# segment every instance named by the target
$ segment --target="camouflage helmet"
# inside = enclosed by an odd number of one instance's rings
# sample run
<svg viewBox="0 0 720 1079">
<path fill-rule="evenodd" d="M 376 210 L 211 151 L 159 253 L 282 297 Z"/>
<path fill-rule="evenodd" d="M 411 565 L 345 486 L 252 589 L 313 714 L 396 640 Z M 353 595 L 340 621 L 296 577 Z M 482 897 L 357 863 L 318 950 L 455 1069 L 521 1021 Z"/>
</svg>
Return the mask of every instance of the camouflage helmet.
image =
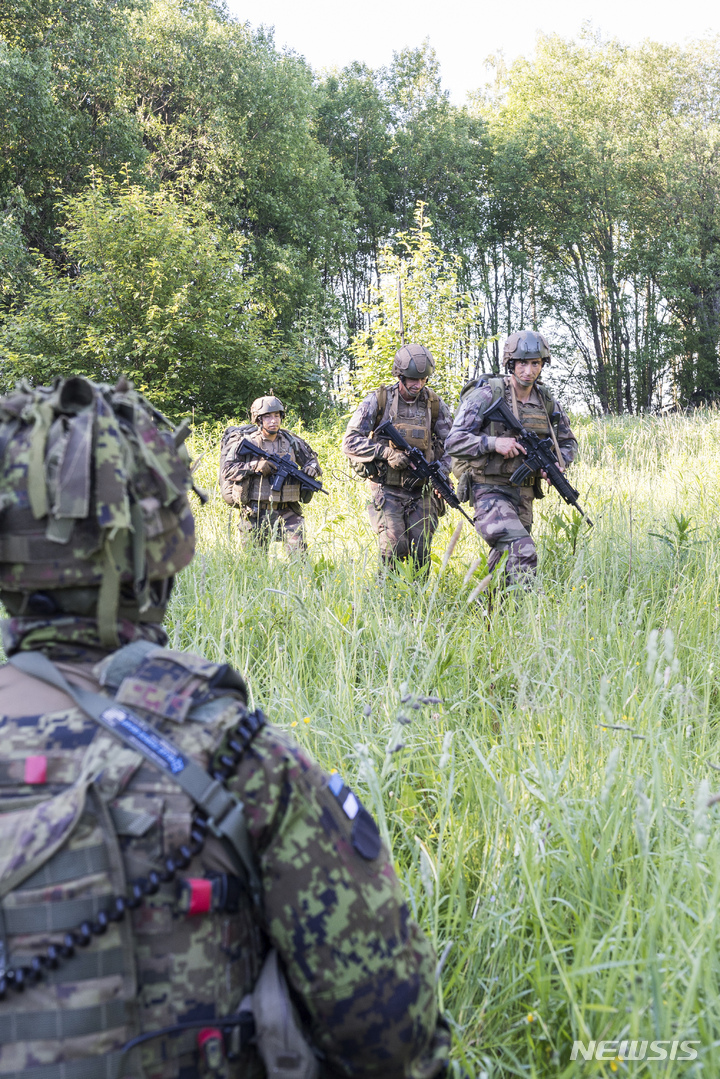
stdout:
<svg viewBox="0 0 720 1079">
<path fill-rule="evenodd" d="M 510 335 L 505 342 L 503 352 L 503 358 L 506 369 L 513 370 L 515 360 L 543 359 L 543 367 L 551 362 L 551 355 L 546 338 L 540 333 L 529 330 L 521 330 Z"/>
<path fill-rule="evenodd" d="M 194 552 L 194 522 L 187 496 L 193 485 L 187 452 L 182 444 L 190 428 L 185 424 L 176 429 L 122 378 L 114 388 L 82 377 L 58 378 L 51 387 L 33 387 L 23 382 L 0 402 L 0 597 L 11 615 L 70 614 L 97 618 L 101 643 L 113 648 L 118 642 L 118 620 L 161 622 L 172 577 L 192 560 Z"/>
<path fill-rule="evenodd" d="M 261 417 L 270 413 L 277 412 L 284 418 L 285 414 L 285 407 L 278 397 L 274 396 L 271 389 L 270 394 L 259 398 L 253 401 L 250 407 L 250 414 L 252 423 L 257 423 Z"/>
<path fill-rule="evenodd" d="M 393 363 L 392 373 L 395 377 L 404 378 L 428 378 L 434 373 L 435 365 L 432 355 L 426 347 L 416 343 L 405 345 L 396 353 Z"/>
</svg>

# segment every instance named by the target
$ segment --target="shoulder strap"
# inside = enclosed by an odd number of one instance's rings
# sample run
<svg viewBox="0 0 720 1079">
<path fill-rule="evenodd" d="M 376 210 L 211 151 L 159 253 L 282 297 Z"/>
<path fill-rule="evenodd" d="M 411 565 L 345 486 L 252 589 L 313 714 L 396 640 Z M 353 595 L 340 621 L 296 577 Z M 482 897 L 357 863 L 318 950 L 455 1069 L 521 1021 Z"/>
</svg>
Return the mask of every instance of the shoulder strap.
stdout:
<svg viewBox="0 0 720 1079">
<path fill-rule="evenodd" d="M 46 656 L 39 652 L 23 652 L 10 657 L 9 662 L 18 669 L 65 692 L 84 713 L 171 778 L 207 816 L 210 829 L 218 838 L 227 840 L 246 872 L 256 904 L 260 902 L 261 886 L 250 847 L 242 803 L 224 787 L 220 781 L 212 778 L 194 761 L 183 754 L 166 735 L 162 734 L 138 715 L 103 695 L 72 685 Z M 251 736 L 265 723 L 261 712 L 247 714 L 245 723 Z"/>
<path fill-rule="evenodd" d="M 561 454 L 556 430 L 552 418 L 552 414 L 555 408 L 556 403 L 548 388 L 542 385 L 537 386 L 537 387 L 544 404 L 548 418 L 548 424 L 558 462 L 562 466 L 564 460 Z"/>
<path fill-rule="evenodd" d="M 440 399 L 438 395 L 433 390 L 428 387 L 428 397 L 430 405 L 431 415 L 431 430 L 434 429 L 436 423 L 439 415 Z"/>
<path fill-rule="evenodd" d="M 374 391 L 373 391 L 376 397 L 377 407 L 377 411 L 373 427 L 373 431 L 370 432 L 370 438 L 372 438 L 374 434 L 374 427 L 378 425 L 381 420 L 384 413 L 387 401 L 387 387 L 382 385 Z"/>
</svg>

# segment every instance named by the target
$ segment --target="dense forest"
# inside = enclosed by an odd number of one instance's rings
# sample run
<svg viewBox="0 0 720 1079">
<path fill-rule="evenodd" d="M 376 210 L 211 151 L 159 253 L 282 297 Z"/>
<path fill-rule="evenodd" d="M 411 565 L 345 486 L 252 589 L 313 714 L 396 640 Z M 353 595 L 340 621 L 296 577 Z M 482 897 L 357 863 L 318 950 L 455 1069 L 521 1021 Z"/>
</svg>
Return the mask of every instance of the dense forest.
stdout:
<svg viewBox="0 0 720 1079">
<path fill-rule="evenodd" d="M 218 417 L 238 413 L 245 401 L 271 384 L 309 418 L 350 394 L 358 363 L 380 339 L 389 350 L 400 336 L 398 325 L 388 332 L 392 273 L 404 273 L 409 324 L 420 326 L 430 297 L 442 292 L 452 331 L 443 334 L 457 377 L 498 368 L 502 336 L 519 326 L 542 328 L 554 343 L 554 383 L 597 413 L 630 413 L 716 401 L 720 391 L 720 38 L 678 47 L 649 42 L 634 48 L 588 34 L 576 41 L 541 37 L 534 57 L 477 71 L 480 89 L 462 108 L 450 103 L 431 45 L 397 52 L 390 67 L 373 70 L 360 63 L 319 75 L 298 55 L 276 49 L 271 34 L 234 20 L 213 0 L 5 0 L 0 10 L 0 379 L 4 387 L 23 376 L 40 381 L 71 370 L 111 379 L 123 371 L 169 412 Z"/>
</svg>

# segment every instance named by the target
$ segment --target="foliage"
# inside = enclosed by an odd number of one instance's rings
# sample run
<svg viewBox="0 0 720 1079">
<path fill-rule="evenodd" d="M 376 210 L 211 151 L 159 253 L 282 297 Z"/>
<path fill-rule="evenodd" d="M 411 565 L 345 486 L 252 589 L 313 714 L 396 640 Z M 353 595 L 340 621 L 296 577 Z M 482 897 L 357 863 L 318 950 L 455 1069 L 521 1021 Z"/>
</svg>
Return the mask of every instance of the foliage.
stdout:
<svg viewBox="0 0 720 1079">
<path fill-rule="evenodd" d="M 720 811 L 716 802 L 720 689 L 715 653 L 718 638 L 717 487 L 720 476 L 720 414 L 713 411 L 682 417 L 575 421 L 581 455 L 571 477 L 596 524 L 575 534 L 563 503 L 553 493 L 536 506 L 542 590 L 510 597 L 491 614 L 468 599 L 482 568 L 464 580 L 482 545 L 468 526 L 445 569 L 441 560 L 458 519 L 452 511 L 440 522 L 427 589 L 399 575 L 381 589 L 376 582 L 376 548 L 366 518 L 364 486 L 352 478 L 338 448 L 340 427 L 308 434 L 320 452 L 330 499 L 315 498 L 308 508 L 310 561 L 294 563 L 276 546 L 269 557 L 241 550 L 221 498 L 197 510 L 200 556 L 177 580 L 168 622 L 173 646 L 192 649 L 246 671 L 253 702 L 300 739 L 328 770 L 338 768 L 378 819 L 391 844 L 411 905 L 443 958 L 438 994 L 455 1035 L 453 1076 L 548 1079 L 582 1074 L 569 1058 L 573 1039 L 696 1040 L 697 1062 L 668 1064 L 662 1075 L 715 1075 L 720 1011 L 716 912 L 720 874 Z M 220 429 L 209 425 L 195 435 L 191 453 L 209 452 L 196 473 L 200 484 L 214 488 Z M 590 1074 L 647 1076 L 648 1064 L 618 1061 L 579 1065 Z M 681 557 L 650 534 L 688 534 Z"/>
<path fill-rule="evenodd" d="M 319 271 L 332 266 L 348 244 L 357 203 L 313 131 L 316 105 L 312 73 L 300 56 L 276 50 L 271 36 L 228 18 L 217 4 L 179 0 L 153 0 L 147 10 L 136 18 L 133 28 L 134 59 L 125 72 L 127 105 L 141 129 L 148 156 L 147 167 L 155 182 L 170 183 L 184 192 L 186 199 L 203 204 L 224 227 L 245 237 L 244 257 L 272 301 L 278 328 L 289 332 L 300 310 L 317 300 Z"/>
<path fill-rule="evenodd" d="M 286 347 L 279 356 L 270 331 L 274 314 L 242 268 L 244 240 L 228 235 L 196 207 L 187 206 L 164 190 L 153 194 L 134 184 L 98 184 L 69 203 L 63 234 L 64 252 L 75 268 L 72 276 L 62 275 L 47 261 L 36 271 L 31 298 L 5 325 L 2 340 L 6 382 L 22 376 L 40 382 L 78 371 L 112 382 L 123 372 L 162 409 L 170 413 L 226 414 L 265 390 L 269 380 L 299 403 L 308 402 L 320 387 L 315 370 Z"/>
<path fill-rule="evenodd" d="M 228 236 L 239 237 L 238 265 L 253 281 L 254 302 L 273 315 L 273 347 L 282 358 L 315 368 L 315 378 L 342 400 L 354 362 L 349 342 L 369 332 L 386 248 L 399 255 L 419 201 L 434 223 L 433 241 L 452 260 L 458 290 L 478 312 L 457 361 L 473 376 L 486 369 L 499 370 L 502 337 L 524 326 L 544 330 L 554 347 L 553 379 L 593 412 L 620 413 L 702 404 L 720 398 L 720 38 L 672 46 L 647 41 L 634 48 L 586 29 L 577 40 L 540 36 L 534 56 L 521 59 L 508 71 L 501 58 L 492 60 L 494 82 L 462 108 L 450 102 L 431 43 L 396 51 L 389 65 L 375 69 L 356 63 L 318 77 L 297 53 L 276 49 L 271 32 L 232 19 L 221 0 L 6 0 L 0 13 L 0 317 L 38 299 L 31 272 L 39 252 L 71 277 L 74 271 L 62 228 L 74 202 L 100 174 L 174 196 Z"/>
<path fill-rule="evenodd" d="M 405 343 L 418 342 L 431 349 L 436 365 L 431 385 L 445 400 L 456 401 L 468 370 L 468 345 L 478 316 L 477 307 L 470 296 L 461 292 L 458 285 L 459 260 L 444 253 L 430 238 L 431 221 L 425 215 L 422 202 L 415 211 L 416 228 L 397 236 L 395 245 L 383 247 L 379 256 L 380 285 L 373 289 L 371 302 L 363 309 L 369 317 L 369 329 L 357 335 L 351 343 L 350 350 L 356 364 L 354 386 L 362 396 L 372 388 L 393 381 L 392 364 L 394 356 L 401 345 L 400 302 L 402 306 Z"/>
</svg>

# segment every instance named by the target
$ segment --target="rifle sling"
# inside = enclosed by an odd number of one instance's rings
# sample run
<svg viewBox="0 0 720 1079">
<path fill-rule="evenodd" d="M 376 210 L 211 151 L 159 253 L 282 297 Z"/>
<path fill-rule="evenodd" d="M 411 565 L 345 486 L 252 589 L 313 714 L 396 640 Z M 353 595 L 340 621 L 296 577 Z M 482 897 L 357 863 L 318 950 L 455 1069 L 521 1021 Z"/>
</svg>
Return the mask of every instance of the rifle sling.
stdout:
<svg viewBox="0 0 720 1079">
<path fill-rule="evenodd" d="M 100 694 L 72 685 L 46 656 L 39 652 L 22 652 L 10 657 L 9 663 L 24 673 L 50 684 L 67 694 L 86 715 L 171 778 L 207 816 L 209 827 L 217 838 L 227 841 L 245 872 L 256 903 L 260 901 L 261 885 L 250 847 L 242 803 L 217 780 L 208 775 L 197 763 L 183 754 L 166 735 L 161 734 L 148 722 L 124 706 Z"/>
</svg>

